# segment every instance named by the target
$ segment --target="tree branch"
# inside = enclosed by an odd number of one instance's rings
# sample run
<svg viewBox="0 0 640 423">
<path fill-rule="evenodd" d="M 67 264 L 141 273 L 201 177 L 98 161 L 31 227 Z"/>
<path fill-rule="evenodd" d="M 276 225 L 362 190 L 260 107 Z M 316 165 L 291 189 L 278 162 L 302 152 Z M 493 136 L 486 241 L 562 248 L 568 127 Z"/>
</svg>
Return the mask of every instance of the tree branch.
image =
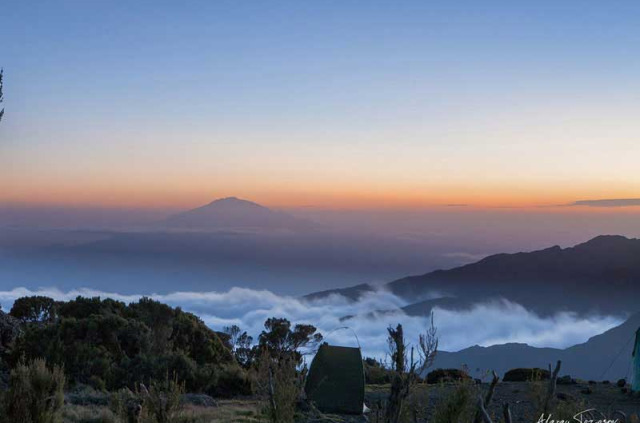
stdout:
<svg viewBox="0 0 640 423">
<path fill-rule="evenodd" d="M 510 408 L 508 403 L 504 403 L 503 406 L 504 423 L 512 423 L 512 418 Z"/>
<path fill-rule="evenodd" d="M 493 371 L 493 378 L 486 396 L 484 402 L 484 408 L 489 407 L 497 385 L 499 381 L 499 377 L 495 371 Z M 474 420 L 474 423 L 482 423 L 482 417 L 479 409 L 476 413 Z"/>
<path fill-rule="evenodd" d="M 483 422 L 486 423 L 493 423 L 484 405 L 484 402 L 481 396 L 479 396 L 478 401 L 478 412 L 479 412 Z"/>
<path fill-rule="evenodd" d="M 555 396 L 556 389 L 557 383 L 557 377 L 561 367 L 561 362 L 562 361 L 558 360 L 554 371 L 550 378 L 549 383 L 547 394 L 544 404 L 543 413 L 548 415 L 550 405 L 553 400 Z"/>
</svg>

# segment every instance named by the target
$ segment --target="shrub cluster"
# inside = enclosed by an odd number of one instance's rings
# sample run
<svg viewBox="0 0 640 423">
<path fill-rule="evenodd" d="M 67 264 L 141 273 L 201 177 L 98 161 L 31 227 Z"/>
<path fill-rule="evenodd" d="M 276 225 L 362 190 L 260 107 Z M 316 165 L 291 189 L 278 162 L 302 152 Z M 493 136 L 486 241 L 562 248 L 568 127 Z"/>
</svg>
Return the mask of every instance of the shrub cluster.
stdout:
<svg viewBox="0 0 640 423">
<path fill-rule="evenodd" d="M 70 385 L 85 384 L 100 390 L 114 391 L 141 382 L 148 384 L 151 380 L 162 380 L 167 374 L 176 375 L 189 391 L 231 395 L 246 393 L 248 384 L 244 372 L 236 362 L 229 348 L 217 333 L 207 327 L 197 316 L 147 298 L 128 305 L 109 299 L 79 297 L 69 302 L 56 302 L 45 297 L 25 297 L 16 302 L 10 314 L 22 322 L 22 333 L 3 357 L 13 369 L 23 357 L 29 360 L 41 358 L 64 369 Z"/>
<path fill-rule="evenodd" d="M 548 380 L 550 377 L 550 373 L 548 370 L 539 368 L 516 368 L 506 372 L 503 379 L 506 382 L 527 382 L 544 380 Z"/>
<path fill-rule="evenodd" d="M 64 388 L 65 382 L 64 373 L 59 366 L 48 367 L 43 359 L 37 359 L 28 363 L 20 362 L 11 372 L 9 380 L 9 388 L 3 395 L 0 413 L 0 420 L 4 423 L 16 422 L 27 423 L 58 423 L 60 419 L 60 412 L 64 403 Z"/>
</svg>

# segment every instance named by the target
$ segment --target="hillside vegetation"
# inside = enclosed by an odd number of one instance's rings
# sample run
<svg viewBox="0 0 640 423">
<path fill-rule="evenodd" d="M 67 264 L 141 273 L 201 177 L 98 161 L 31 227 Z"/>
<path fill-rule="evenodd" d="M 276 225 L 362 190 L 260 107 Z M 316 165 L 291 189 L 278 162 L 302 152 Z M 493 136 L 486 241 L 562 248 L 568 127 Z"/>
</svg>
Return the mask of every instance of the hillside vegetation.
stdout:
<svg viewBox="0 0 640 423">
<path fill-rule="evenodd" d="M 30 297 L 17 299 L 10 313 L 10 317 L 19 321 L 19 334 L 11 345 L 2 351 L 2 361 L 5 372 L 22 361 L 43 358 L 48 363 L 63 366 L 69 385 L 85 384 L 100 390 L 115 390 L 139 383 L 162 378 L 168 374 L 175 375 L 184 382 L 188 391 L 230 395 L 249 391 L 248 384 L 223 335 L 210 330 L 197 316 L 146 298 L 128 305 L 111 299 L 79 298 L 66 302 L 57 302 L 45 297 Z M 230 374 L 235 380 L 230 384 Z"/>
</svg>

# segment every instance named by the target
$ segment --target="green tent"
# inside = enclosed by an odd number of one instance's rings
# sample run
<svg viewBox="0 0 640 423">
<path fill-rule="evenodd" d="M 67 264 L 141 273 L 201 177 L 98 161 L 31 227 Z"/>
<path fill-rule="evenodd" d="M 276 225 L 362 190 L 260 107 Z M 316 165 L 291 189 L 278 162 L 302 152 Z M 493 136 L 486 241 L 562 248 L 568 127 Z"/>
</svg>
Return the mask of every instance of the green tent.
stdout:
<svg viewBox="0 0 640 423">
<path fill-rule="evenodd" d="M 323 412 L 349 414 L 362 414 L 364 403 L 364 393 L 365 389 L 364 370 L 360 348 L 333 346 L 324 343 L 319 349 L 311 364 L 305 387 L 307 399 L 313 402 L 318 409 Z"/>
</svg>

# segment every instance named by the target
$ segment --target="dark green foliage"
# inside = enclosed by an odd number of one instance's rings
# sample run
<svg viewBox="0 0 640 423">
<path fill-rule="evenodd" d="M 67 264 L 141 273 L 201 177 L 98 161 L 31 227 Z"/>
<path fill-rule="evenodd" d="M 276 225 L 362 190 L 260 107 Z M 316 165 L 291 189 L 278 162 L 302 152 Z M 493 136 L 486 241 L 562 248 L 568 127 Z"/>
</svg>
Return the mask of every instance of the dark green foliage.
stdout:
<svg viewBox="0 0 640 423">
<path fill-rule="evenodd" d="M 145 297 L 140 299 L 138 303 L 133 303 L 129 305 L 125 311 L 126 316 L 140 321 L 146 325 L 152 332 L 151 346 L 151 351 L 156 352 L 161 352 L 166 349 L 173 332 L 173 320 L 180 309 L 174 309 L 169 306 Z"/>
<path fill-rule="evenodd" d="M 11 372 L 8 391 L 4 393 L 0 418 L 3 422 L 40 423 L 56 423 L 61 421 L 61 411 L 64 401 L 64 396 L 63 392 L 65 383 L 64 373 L 60 367 L 56 366 L 49 368 L 44 360 L 36 359 L 27 364 L 20 362 Z"/>
<path fill-rule="evenodd" d="M 197 316 L 147 298 L 128 305 L 111 299 L 89 298 L 79 297 L 69 302 L 58 302 L 46 297 L 29 297 L 17 300 L 8 319 L 15 321 L 19 328 L 19 335 L 12 337 L 11 347 L 0 350 L 0 362 L 14 368 L 22 359 L 44 358 L 48 362 L 63 367 L 71 386 L 86 385 L 98 391 L 114 391 L 124 388 L 134 389 L 138 384 L 163 379 L 169 374 L 175 376 L 189 392 L 202 393 L 222 397 L 252 395 L 255 382 L 247 375 L 255 370 L 257 358 L 263 353 L 271 357 L 272 363 L 283 361 L 294 364 L 294 369 L 301 363 L 305 348 L 310 348 L 323 338 L 312 325 L 292 325 L 285 319 L 268 318 L 258 346 L 252 347 L 252 338 L 237 327 L 218 333 L 210 329 Z"/>
<path fill-rule="evenodd" d="M 133 387 L 136 383 L 162 379 L 168 374 L 174 374 L 192 392 L 217 392 L 215 382 L 222 377 L 228 387 L 238 386 L 241 393 L 245 392 L 245 377 L 235 382 L 230 381 L 229 365 L 235 364 L 232 354 L 216 333 L 210 329 L 196 316 L 146 298 L 129 305 L 109 299 L 79 297 L 73 301 L 57 303 L 43 297 L 17 300 L 16 314 L 24 319 L 23 332 L 6 358 L 10 365 L 15 365 L 23 356 L 29 359 L 44 357 L 48 362 L 63 365 L 70 384 L 86 384 L 98 389 L 116 390 L 126 386 Z M 236 394 L 232 389 L 228 395 Z"/>
<path fill-rule="evenodd" d="M 457 369 L 437 369 L 428 373 L 425 381 L 429 384 L 436 384 L 446 382 L 467 382 L 471 381 L 471 378 L 467 372 L 463 370 Z"/>
<path fill-rule="evenodd" d="M 363 360 L 365 375 L 365 380 L 366 384 L 386 384 L 390 383 L 394 372 L 388 369 L 381 363 L 375 359 L 367 357 Z"/>
<path fill-rule="evenodd" d="M 564 376 L 557 378 L 557 385 L 573 385 L 577 384 L 577 381 L 569 375 L 564 375 Z"/>
<path fill-rule="evenodd" d="M 257 372 L 258 393 L 266 399 L 268 405 L 265 410 L 266 416 L 271 423 L 293 423 L 296 409 L 296 404 L 300 398 L 302 391 L 304 376 L 304 372 L 298 372 L 296 368 L 296 360 L 293 355 L 286 353 L 274 356 L 274 352 L 263 349 L 260 355 L 256 358 Z"/>
<path fill-rule="evenodd" d="M 282 357 L 285 356 L 291 356 L 297 364 L 300 364 L 303 355 L 300 350 L 304 348 L 311 348 L 319 344 L 323 338 L 321 334 L 316 332 L 316 328 L 311 325 L 298 324 L 291 330 L 291 324 L 287 319 L 281 318 L 270 318 L 264 323 L 265 329 L 259 336 L 259 347 L 268 351 L 274 356 Z"/>
<path fill-rule="evenodd" d="M 68 302 L 62 302 L 58 303 L 59 315 L 61 317 L 81 319 L 89 317 L 93 315 L 122 315 L 127 307 L 123 302 L 116 301 L 108 298 L 103 300 L 98 297 L 93 297 L 91 298 L 78 296 L 76 299 Z"/>
<path fill-rule="evenodd" d="M 224 366 L 217 375 L 217 378 L 214 385 L 209 390 L 210 395 L 216 397 L 227 398 L 240 395 L 241 396 L 248 396 L 252 394 L 252 383 L 243 368 L 235 364 L 230 364 Z"/>
<path fill-rule="evenodd" d="M 12 347 L 16 338 L 18 337 L 21 332 L 20 321 L 7 314 L 0 310 L 0 357 L 8 352 Z M 0 362 L 0 371 L 4 363 Z"/>
<path fill-rule="evenodd" d="M 503 381 L 508 382 L 524 382 L 546 380 L 550 379 L 550 373 L 548 370 L 537 368 L 518 368 L 507 371 L 504 376 Z"/>
<path fill-rule="evenodd" d="M 260 334 L 258 346 L 254 347 L 251 352 L 251 363 L 255 368 L 257 375 L 256 382 L 258 393 L 268 399 L 267 415 L 270 421 L 276 423 L 288 423 L 293 422 L 297 402 L 301 396 L 306 369 L 299 370 L 305 350 L 313 349 L 322 339 L 322 335 L 316 332 L 316 327 L 309 325 L 297 325 L 292 329 L 291 324 L 287 319 L 277 318 L 270 318 L 264 324 L 265 330 Z"/>
<path fill-rule="evenodd" d="M 253 343 L 253 338 L 246 333 L 248 332 L 242 332 L 238 326 L 234 325 L 229 327 L 225 327 L 221 337 L 233 353 L 236 360 L 239 364 L 246 368 L 250 367 L 253 357 L 252 345 Z"/>
<path fill-rule="evenodd" d="M 173 320 L 172 331 L 169 341 L 171 341 L 174 350 L 181 351 L 194 360 L 199 364 L 213 363 L 218 362 L 232 362 L 232 357 L 231 352 L 226 348 L 216 333 L 210 329 L 195 315 L 177 310 L 178 311 Z"/>
<path fill-rule="evenodd" d="M 41 296 L 33 296 L 29 297 L 24 297 L 17 299 L 14 303 L 10 312 L 10 315 L 24 322 L 51 322 L 55 320 L 57 316 L 56 305 L 55 301 L 49 297 Z"/>
</svg>

